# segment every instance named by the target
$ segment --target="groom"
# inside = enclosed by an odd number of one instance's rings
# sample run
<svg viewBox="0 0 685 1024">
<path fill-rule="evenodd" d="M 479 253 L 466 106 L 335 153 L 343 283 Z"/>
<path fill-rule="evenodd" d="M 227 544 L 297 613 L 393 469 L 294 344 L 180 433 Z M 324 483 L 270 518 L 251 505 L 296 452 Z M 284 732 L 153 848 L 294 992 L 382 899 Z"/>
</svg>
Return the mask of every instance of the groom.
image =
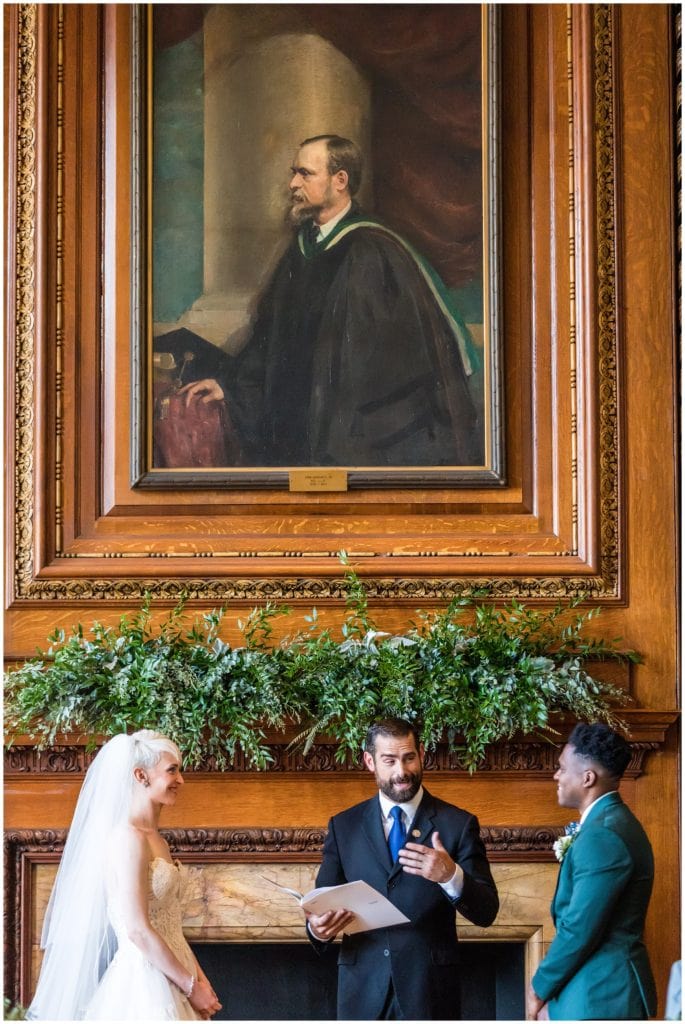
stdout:
<svg viewBox="0 0 685 1024">
<path fill-rule="evenodd" d="M 654 867 L 651 847 L 643 828 L 619 796 L 618 787 L 631 756 L 628 742 L 606 726 L 579 724 L 574 728 L 560 756 L 556 775 L 559 805 L 580 810 L 580 829 L 563 841 L 559 856 L 562 862 L 551 910 L 557 934 L 528 988 L 527 1019 L 595 1020 L 600 1019 L 636 1020 L 649 1018 L 656 1010 L 655 986 L 642 934 L 653 881 Z"/>
</svg>

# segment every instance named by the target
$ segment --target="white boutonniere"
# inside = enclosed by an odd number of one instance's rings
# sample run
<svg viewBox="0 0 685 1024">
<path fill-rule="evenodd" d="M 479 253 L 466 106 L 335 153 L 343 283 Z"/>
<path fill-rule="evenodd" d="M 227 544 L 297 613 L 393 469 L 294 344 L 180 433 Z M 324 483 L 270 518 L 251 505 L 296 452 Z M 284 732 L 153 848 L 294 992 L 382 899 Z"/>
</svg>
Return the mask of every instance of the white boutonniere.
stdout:
<svg viewBox="0 0 685 1024">
<path fill-rule="evenodd" d="M 553 847 L 554 854 L 559 862 L 563 861 L 566 854 L 579 833 L 580 827 L 580 822 L 571 822 L 565 828 L 565 834 L 554 842 Z"/>
</svg>

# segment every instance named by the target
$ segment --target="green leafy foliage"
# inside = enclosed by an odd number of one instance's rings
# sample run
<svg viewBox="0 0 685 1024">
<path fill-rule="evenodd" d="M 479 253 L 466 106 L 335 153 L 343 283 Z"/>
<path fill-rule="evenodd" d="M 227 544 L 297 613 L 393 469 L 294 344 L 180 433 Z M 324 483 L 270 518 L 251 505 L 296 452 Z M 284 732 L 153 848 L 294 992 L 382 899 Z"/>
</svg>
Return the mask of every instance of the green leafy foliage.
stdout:
<svg viewBox="0 0 685 1024">
<path fill-rule="evenodd" d="M 277 644 L 272 637 L 274 620 L 289 610 L 269 604 L 253 610 L 240 627 L 244 644 L 230 647 L 219 635 L 225 609 L 210 611 L 188 625 L 181 601 L 157 630 L 153 630 L 149 599 L 131 620 L 123 616 L 117 629 L 94 623 L 87 632 L 78 624 L 68 636 L 61 630 L 49 638 L 50 648 L 6 677 L 5 721 L 9 734 L 27 733 L 48 746 L 62 733 L 84 734 L 92 739 L 151 726 L 175 739 L 193 768 L 212 761 L 223 769 L 240 757 L 252 768 L 267 768 L 270 758 L 265 728 L 281 730 L 293 720 L 302 727 L 294 743 L 308 751 L 317 735 L 326 734 L 338 740 L 338 758 L 359 753 L 368 724 L 379 717 L 400 716 L 418 723 L 429 749 L 445 736 L 468 770 L 476 770 L 488 744 L 522 733 L 551 737 L 550 715 L 561 712 L 580 720 L 622 725 L 614 709 L 629 698 L 624 691 L 590 676 L 587 659 L 640 660 L 634 652 L 619 649 L 617 639 L 608 642 L 582 636 L 585 624 L 599 613 L 598 607 L 578 612 L 579 600 L 543 612 L 514 601 L 503 609 L 459 597 L 440 613 L 422 614 L 406 633 L 395 635 L 380 630 L 370 617 L 366 587 L 346 563 L 347 610 L 340 639 L 319 626 L 316 608 L 307 618 L 307 629 Z"/>
</svg>

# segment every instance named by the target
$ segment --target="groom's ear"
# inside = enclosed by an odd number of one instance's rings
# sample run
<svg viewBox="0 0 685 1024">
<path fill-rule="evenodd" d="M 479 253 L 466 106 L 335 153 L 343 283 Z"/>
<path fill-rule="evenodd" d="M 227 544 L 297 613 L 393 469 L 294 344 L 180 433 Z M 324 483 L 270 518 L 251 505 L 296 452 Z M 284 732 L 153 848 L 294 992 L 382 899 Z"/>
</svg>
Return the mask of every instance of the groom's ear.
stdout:
<svg viewBox="0 0 685 1024">
<path fill-rule="evenodd" d="M 586 768 L 583 774 L 583 786 L 586 788 L 593 788 L 596 784 L 598 780 L 598 773 L 591 768 Z"/>
</svg>

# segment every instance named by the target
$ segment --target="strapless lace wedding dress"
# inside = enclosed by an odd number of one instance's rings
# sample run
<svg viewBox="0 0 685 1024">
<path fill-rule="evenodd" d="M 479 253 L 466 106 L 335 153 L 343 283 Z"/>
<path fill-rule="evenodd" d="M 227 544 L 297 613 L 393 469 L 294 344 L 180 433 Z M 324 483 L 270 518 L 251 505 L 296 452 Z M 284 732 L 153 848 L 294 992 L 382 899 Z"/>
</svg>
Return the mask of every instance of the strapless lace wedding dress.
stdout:
<svg viewBox="0 0 685 1024">
<path fill-rule="evenodd" d="M 150 963 L 136 945 L 128 939 L 116 893 L 112 893 L 108 903 L 108 914 L 118 942 L 118 949 L 101 980 L 85 1014 L 87 1020 L 195 1020 L 200 1018 L 178 987 L 168 980 L 164 974 Z M 155 858 L 149 865 L 149 918 L 152 925 L 164 940 L 181 963 L 193 974 L 196 969 L 192 953 L 182 932 L 184 870 L 180 864 L 168 862 L 162 858 Z"/>
</svg>

